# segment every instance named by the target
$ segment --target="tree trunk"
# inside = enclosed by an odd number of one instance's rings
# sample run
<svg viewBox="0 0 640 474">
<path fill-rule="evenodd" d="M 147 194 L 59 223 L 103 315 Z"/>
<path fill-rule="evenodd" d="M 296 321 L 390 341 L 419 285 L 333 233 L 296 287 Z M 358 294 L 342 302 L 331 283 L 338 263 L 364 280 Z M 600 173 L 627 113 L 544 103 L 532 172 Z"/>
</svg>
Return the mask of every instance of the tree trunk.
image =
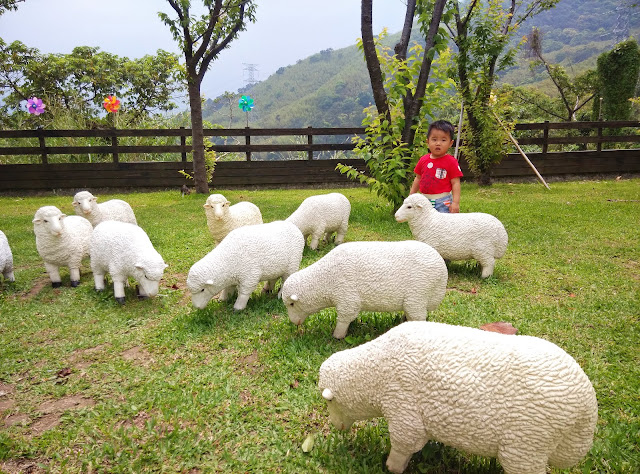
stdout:
<svg viewBox="0 0 640 474">
<path fill-rule="evenodd" d="M 193 174 L 196 193 L 209 194 L 209 189 L 206 171 L 204 149 L 204 135 L 203 130 L 202 107 L 200 92 L 200 84 L 196 82 L 197 75 L 194 74 L 188 82 L 188 91 L 190 106 L 191 117 L 193 161 L 194 172 Z"/>
</svg>

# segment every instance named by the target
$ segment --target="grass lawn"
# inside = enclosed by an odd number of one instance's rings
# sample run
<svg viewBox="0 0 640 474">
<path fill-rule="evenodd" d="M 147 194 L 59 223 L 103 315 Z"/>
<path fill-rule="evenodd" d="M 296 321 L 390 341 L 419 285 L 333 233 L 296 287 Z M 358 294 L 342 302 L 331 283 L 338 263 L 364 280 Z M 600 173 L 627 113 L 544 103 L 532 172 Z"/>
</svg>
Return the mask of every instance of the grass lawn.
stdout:
<svg viewBox="0 0 640 474">
<path fill-rule="evenodd" d="M 53 290 L 37 253 L 31 220 L 38 207 L 51 204 L 72 215 L 71 196 L 0 197 L 0 229 L 7 234 L 14 254 L 16 283 L 0 282 L 0 472 L 277 472 L 382 473 L 390 445 L 385 419 L 358 422 L 349 432 L 339 432 L 330 425 L 326 406 L 316 387 L 319 365 L 331 354 L 375 338 L 402 321 L 402 314 L 364 313 L 351 324 L 346 340 L 332 339 L 336 312 L 331 308 L 308 318 L 300 329 L 289 322 L 283 302 L 255 291 L 245 311 L 233 313 L 232 303 L 211 302 L 204 310 L 195 310 L 185 287 L 188 269 L 212 248 L 203 208 L 205 196 L 165 192 L 99 195 L 100 202 L 113 198 L 127 199 L 155 246 L 168 264 L 158 297 L 138 302 L 134 287 L 128 288 L 126 305 L 117 305 L 111 288 L 101 294 L 95 293 L 88 260 L 84 263 L 80 287 L 70 288 L 68 269 L 62 269 L 63 287 Z M 497 184 L 487 189 L 463 183 L 462 212 L 483 211 L 499 217 L 510 235 L 507 253 L 497 264 L 493 277 L 481 281 L 479 268 L 472 262 L 449 262 L 448 291 L 440 307 L 429 315 L 429 320 L 475 327 L 494 321 L 509 321 L 522 334 L 549 339 L 570 353 L 590 377 L 599 398 L 599 419 L 593 447 L 588 456 L 569 472 L 640 473 L 640 180 L 552 182 L 550 192 L 538 184 Z M 363 188 L 338 189 L 352 201 L 352 212 L 346 240 L 402 240 L 412 238 L 407 224 L 396 224 L 389 206 Z M 498 461 L 468 455 L 431 442 L 411 460 L 406 473 L 501 473 Z M 259 205 L 265 222 L 288 217 L 305 197 L 330 190 L 218 190 L 234 203 L 244 199 Z M 314 251 L 305 248 L 302 266 L 309 265 L 333 248 L 332 243 Z M 304 440 L 313 439 L 311 451 L 302 451 Z"/>
</svg>

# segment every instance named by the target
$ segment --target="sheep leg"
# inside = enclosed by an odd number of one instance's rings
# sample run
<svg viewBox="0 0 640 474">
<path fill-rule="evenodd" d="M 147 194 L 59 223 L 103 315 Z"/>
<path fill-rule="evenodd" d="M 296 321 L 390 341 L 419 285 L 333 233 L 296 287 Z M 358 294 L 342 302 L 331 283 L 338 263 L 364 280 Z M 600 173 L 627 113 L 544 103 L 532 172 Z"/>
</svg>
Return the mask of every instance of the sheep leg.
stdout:
<svg viewBox="0 0 640 474">
<path fill-rule="evenodd" d="M 69 267 L 70 274 L 71 286 L 73 287 L 77 287 L 80 283 L 80 269 L 78 268 L 73 268 Z"/>
<path fill-rule="evenodd" d="M 220 301 L 226 301 L 233 295 L 235 288 L 235 286 L 229 286 L 231 287 L 224 288 L 220 293 L 218 299 Z"/>
<path fill-rule="evenodd" d="M 389 470 L 394 473 L 402 473 L 406 468 L 413 454 L 421 450 L 429 439 L 422 423 L 419 417 L 412 413 L 404 412 L 389 418 L 388 423 L 391 445 L 391 449 L 386 464 Z"/>
<path fill-rule="evenodd" d="M 57 288 L 61 286 L 61 279 L 58 266 L 45 262 L 44 264 L 46 270 L 49 275 L 53 288 Z"/>
<path fill-rule="evenodd" d="M 532 449 L 530 450 L 521 445 L 517 446 L 511 446 L 507 445 L 499 447 L 498 455 L 498 459 L 506 474 L 545 474 L 548 461 L 547 456 L 542 455 Z"/>
<path fill-rule="evenodd" d="M 121 305 L 125 303 L 125 289 L 124 291 L 125 284 L 125 280 L 117 277 L 113 277 L 114 293 L 115 298 L 117 302 Z"/>
<path fill-rule="evenodd" d="M 495 264 L 495 259 L 490 257 L 489 257 L 478 260 L 478 262 L 481 266 L 482 270 L 481 276 L 483 279 L 486 278 L 490 277 L 493 273 L 494 268 Z"/>
<path fill-rule="evenodd" d="M 334 338 L 339 339 L 343 339 L 346 335 L 350 323 L 358 317 L 360 310 L 360 306 L 359 301 L 353 302 L 354 301 L 346 303 L 339 303 L 336 305 L 337 317 L 337 322 L 336 327 L 333 333 Z"/>
<path fill-rule="evenodd" d="M 406 321 L 426 321 L 427 315 L 427 311 L 424 305 L 416 304 L 405 304 L 404 310 Z"/>
<path fill-rule="evenodd" d="M 105 275 L 102 273 L 98 273 L 94 270 L 94 282 L 95 290 L 98 291 L 103 291 L 105 288 Z"/>
<path fill-rule="evenodd" d="M 387 467 L 390 472 L 398 474 L 404 472 L 410 460 L 413 453 L 401 453 L 397 450 L 392 447 L 389 455 L 386 462 Z"/>
<path fill-rule="evenodd" d="M 323 234 L 322 230 L 321 232 L 315 232 L 311 234 L 311 239 L 309 247 L 313 250 L 316 250 L 318 246 L 319 241 Z"/>
<path fill-rule="evenodd" d="M 249 278 L 242 282 L 241 281 L 237 287 L 238 289 L 238 296 L 234 305 L 234 310 L 239 311 L 245 309 L 248 301 L 252 293 L 256 288 L 260 280 L 258 276 L 255 278 Z"/>
<path fill-rule="evenodd" d="M 334 241 L 336 245 L 342 244 L 346 235 L 348 227 L 348 221 L 347 221 L 343 223 L 342 223 L 338 230 L 337 230 L 335 239 Z"/>
<path fill-rule="evenodd" d="M 267 281 L 263 288 L 263 293 L 272 292 L 275 288 L 275 284 L 276 286 L 277 279 L 273 279 Z"/>
<path fill-rule="evenodd" d="M 148 299 L 149 297 L 147 293 L 142 286 L 141 284 L 137 285 L 138 299 L 143 300 Z"/>
</svg>

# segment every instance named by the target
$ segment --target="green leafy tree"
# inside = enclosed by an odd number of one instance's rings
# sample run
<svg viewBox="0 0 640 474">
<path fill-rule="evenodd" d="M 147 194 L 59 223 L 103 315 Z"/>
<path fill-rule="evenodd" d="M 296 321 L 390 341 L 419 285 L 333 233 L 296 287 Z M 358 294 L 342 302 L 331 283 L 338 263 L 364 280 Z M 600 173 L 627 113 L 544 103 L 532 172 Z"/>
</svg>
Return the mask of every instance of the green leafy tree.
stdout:
<svg viewBox="0 0 640 474">
<path fill-rule="evenodd" d="M 364 122 L 367 138 L 358 143 L 357 150 L 364 159 L 368 170 L 366 173 L 348 166 L 338 164 L 338 169 L 352 178 L 366 183 L 373 192 L 389 201 L 395 208 L 400 205 L 408 193 L 413 176 L 412 169 L 416 159 L 424 148 L 425 106 L 436 96 L 437 84 L 428 82 L 435 53 L 446 49 L 446 39 L 439 27 L 446 0 L 437 0 L 433 2 L 419 2 L 408 0 L 404 24 L 400 41 L 396 44 L 393 55 L 381 47 L 380 38 L 374 38 L 372 27 L 372 0 L 361 0 L 361 25 L 362 39 L 358 45 L 364 54 L 376 108 L 367 108 Z M 425 40 L 423 45 L 409 46 L 414 17 L 416 16 Z"/>
<path fill-rule="evenodd" d="M 41 54 L 36 48 L 30 48 L 18 41 L 8 45 L 0 38 L 0 94 L 4 95 L 0 111 L 6 126 L 20 111 L 21 102 L 34 95 L 45 99 L 48 106 L 71 111 L 87 120 L 96 119 L 103 113 L 102 103 L 106 96 L 116 94 L 123 102 L 123 110 L 133 115 L 133 119 L 140 119 L 159 111 L 166 111 L 176 108 L 171 97 L 183 88 L 182 81 L 183 73 L 176 55 L 159 50 L 155 56 L 147 56 L 134 60 L 99 51 L 97 47 L 75 47 L 71 54 Z"/>
<path fill-rule="evenodd" d="M 22 3 L 26 0 L 0 0 L 0 17 L 5 11 L 12 10 L 17 10 L 18 6 L 18 3 Z"/>
<path fill-rule="evenodd" d="M 553 7 L 560 0 L 533 0 L 529 1 L 513 0 L 481 0 L 463 1 L 451 1 L 452 14 L 447 25 L 457 49 L 455 60 L 456 67 L 454 73 L 457 78 L 458 88 L 465 106 L 466 118 L 464 129 L 464 154 L 480 185 L 491 185 L 490 173 L 492 166 L 500 161 L 505 154 L 508 141 L 507 131 L 503 129 L 498 120 L 501 111 L 492 104 L 491 96 L 498 72 L 513 64 L 517 47 L 512 47 L 511 39 L 519 27 L 527 18 Z"/>
<path fill-rule="evenodd" d="M 600 101 L 594 101 L 594 115 L 605 120 L 629 120 L 631 114 L 632 106 L 630 99 L 634 97 L 638 81 L 638 77 L 640 70 L 640 49 L 635 39 L 630 39 L 617 44 L 611 51 L 601 54 L 597 61 L 597 68 L 599 95 L 602 99 L 602 110 L 600 110 Z"/>
<path fill-rule="evenodd" d="M 209 189 L 206 171 L 201 93 L 202 81 L 211 64 L 239 33 L 246 29 L 246 22 L 255 22 L 255 2 L 251 0 L 201 0 L 205 13 L 200 15 L 193 12 L 191 0 L 167 0 L 175 14 L 174 18 L 167 13 L 159 12 L 160 18 L 169 28 L 175 40 L 179 45 L 185 57 L 185 70 L 190 108 L 193 145 L 194 181 L 196 192 L 207 194 Z"/>
</svg>

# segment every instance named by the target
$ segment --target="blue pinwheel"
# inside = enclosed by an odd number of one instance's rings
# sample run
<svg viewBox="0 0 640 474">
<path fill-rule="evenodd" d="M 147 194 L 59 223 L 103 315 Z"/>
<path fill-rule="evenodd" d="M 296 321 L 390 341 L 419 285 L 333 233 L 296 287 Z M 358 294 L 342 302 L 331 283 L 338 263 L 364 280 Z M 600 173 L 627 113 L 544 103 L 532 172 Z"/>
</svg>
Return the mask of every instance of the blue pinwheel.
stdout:
<svg viewBox="0 0 640 474">
<path fill-rule="evenodd" d="M 246 95 L 242 95 L 240 99 L 239 100 L 239 108 L 246 113 L 247 128 L 249 125 L 249 112 L 253 108 L 254 104 L 254 103 L 253 99 Z"/>
<path fill-rule="evenodd" d="M 253 99 L 248 96 L 244 95 L 243 94 L 239 100 L 239 107 L 242 111 L 247 112 L 251 111 L 254 105 L 254 103 Z"/>
</svg>

